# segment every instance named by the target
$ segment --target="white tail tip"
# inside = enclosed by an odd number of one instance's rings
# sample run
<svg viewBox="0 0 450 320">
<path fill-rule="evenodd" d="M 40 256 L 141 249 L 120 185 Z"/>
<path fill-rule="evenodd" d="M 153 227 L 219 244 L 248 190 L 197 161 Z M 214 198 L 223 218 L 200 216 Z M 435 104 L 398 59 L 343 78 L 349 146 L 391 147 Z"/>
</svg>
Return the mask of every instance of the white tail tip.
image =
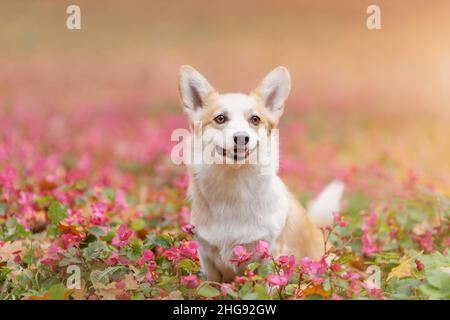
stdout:
<svg viewBox="0 0 450 320">
<path fill-rule="evenodd" d="M 309 207 L 309 213 L 310 217 L 315 224 L 319 227 L 323 227 L 327 225 L 331 225 L 333 220 L 333 213 L 339 211 L 340 207 L 341 198 L 342 198 L 345 187 L 344 183 L 340 181 L 336 180 L 328 184 L 325 188 L 311 203 Z"/>
</svg>

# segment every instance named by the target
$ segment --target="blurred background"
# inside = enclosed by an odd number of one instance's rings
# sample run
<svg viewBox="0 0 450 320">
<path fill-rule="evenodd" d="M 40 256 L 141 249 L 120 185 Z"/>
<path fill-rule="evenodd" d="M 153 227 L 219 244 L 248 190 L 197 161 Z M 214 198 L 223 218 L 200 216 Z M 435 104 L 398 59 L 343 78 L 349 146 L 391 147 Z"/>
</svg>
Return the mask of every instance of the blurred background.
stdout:
<svg viewBox="0 0 450 320">
<path fill-rule="evenodd" d="M 291 71 L 293 86 L 281 127 L 283 153 L 282 172 L 297 190 L 319 189 L 324 181 L 335 177 L 364 180 L 368 170 L 383 179 L 387 175 L 405 183 L 418 179 L 434 188 L 449 192 L 450 182 L 450 1 L 312 1 L 131 1 L 22 1 L 1 0 L 0 7 L 0 124 L 3 147 L 0 156 L 9 161 L 23 161 L 39 154 L 44 155 L 41 166 L 43 171 L 50 170 L 52 159 L 70 156 L 80 163 L 83 159 L 104 164 L 112 159 L 133 163 L 150 163 L 159 175 L 163 171 L 153 159 L 158 154 L 167 154 L 171 129 L 185 124 L 178 98 L 177 85 L 178 67 L 189 63 L 202 72 L 219 91 L 251 91 L 264 75 L 277 65 L 284 65 Z M 370 31 L 366 27 L 367 7 L 372 4 L 380 5 L 382 29 Z M 81 30 L 68 30 L 66 9 L 72 3 L 81 7 Z"/>
</svg>

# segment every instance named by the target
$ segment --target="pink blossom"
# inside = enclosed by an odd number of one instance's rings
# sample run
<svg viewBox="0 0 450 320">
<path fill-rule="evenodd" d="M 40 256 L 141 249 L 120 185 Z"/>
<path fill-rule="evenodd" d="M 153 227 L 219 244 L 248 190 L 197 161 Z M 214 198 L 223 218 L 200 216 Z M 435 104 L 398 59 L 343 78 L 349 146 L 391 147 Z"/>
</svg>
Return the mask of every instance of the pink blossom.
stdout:
<svg viewBox="0 0 450 320">
<path fill-rule="evenodd" d="M 116 191 L 115 196 L 115 205 L 117 210 L 122 211 L 126 210 L 128 209 L 128 205 L 126 200 L 126 196 L 124 191 L 119 189 L 119 190 Z"/>
<path fill-rule="evenodd" d="M 228 283 L 222 283 L 221 286 L 220 290 L 222 295 L 226 296 L 228 293 L 228 292 L 232 290 L 232 285 Z"/>
<path fill-rule="evenodd" d="M 147 281 L 151 284 L 154 284 L 156 279 L 158 278 L 158 275 L 155 270 L 148 269 L 147 274 L 146 272 L 146 277 L 145 277 Z"/>
<path fill-rule="evenodd" d="M 45 253 L 40 261 L 44 264 L 48 266 L 52 266 L 56 264 L 61 259 L 60 255 L 64 253 L 63 249 L 59 247 L 57 241 L 54 241 L 49 247 L 46 253 Z"/>
<path fill-rule="evenodd" d="M 341 269 L 341 265 L 337 263 L 332 263 L 330 267 L 330 268 L 333 272 L 337 272 Z"/>
<path fill-rule="evenodd" d="M 283 275 L 284 275 L 289 278 L 291 277 L 294 270 L 297 265 L 296 266 L 295 260 L 295 256 L 293 255 L 289 256 L 280 256 L 278 260 L 281 265 L 283 269 Z"/>
<path fill-rule="evenodd" d="M 140 267 L 145 263 L 149 261 L 150 261 L 154 260 L 155 256 L 153 252 L 150 250 L 145 249 L 142 254 L 141 257 L 136 260 L 136 263 L 135 261 L 136 266 Z"/>
<path fill-rule="evenodd" d="M 166 256 L 168 260 L 176 262 L 179 260 L 179 249 L 174 246 L 171 247 L 165 251 Z"/>
<path fill-rule="evenodd" d="M 132 235 L 132 231 L 128 229 L 127 228 L 126 224 L 123 224 L 119 227 L 117 235 L 113 238 L 112 243 L 112 245 L 117 247 L 121 247 L 129 243 L 128 238 Z"/>
<path fill-rule="evenodd" d="M 69 225 L 76 224 L 82 225 L 84 222 L 84 218 L 82 214 L 79 210 L 75 209 L 68 209 L 67 212 L 67 218 L 64 219 L 63 222 Z"/>
<path fill-rule="evenodd" d="M 75 234 L 67 233 L 69 234 L 65 234 L 61 235 L 61 239 L 65 248 L 69 248 L 74 246 L 74 245 L 78 244 L 78 242 L 84 238 L 83 236 L 73 235 Z"/>
<path fill-rule="evenodd" d="M 316 277 L 318 276 L 314 277 L 311 279 L 313 284 L 315 285 L 319 285 L 323 283 L 324 279 L 320 277 Z"/>
<path fill-rule="evenodd" d="M 252 252 L 248 252 L 244 246 L 238 245 L 233 248 L 234 256 L 235 254 L 236 258 L 233 258 L 228 261 L 232 262 L 237 263 L 238 266 L 248 261 L 249 261 L 253 254 Z"/>
<path fill-rule="evenodd" d="M 191 216 L 191 212 L 188 207 L 182 207 L 180 211 L 178 213 L 179 218 L 181 221 L 181 222 L 186 224 L 190 222 L 189 221 Z"/>
<path fill-rule="evenodd" d="M 264 259 L 270 257 L 269 250 L 270 243 L 269 245 L 269 243 L 265 241 L 259 240 L 256 245 L 256 252 L 260 253 L 261 255 L 261 259 Z"/>
<path fill-rule="evenodd" d="M 110 266 L 116 265 L 119 261 L 119 254 L 117 251 L 113 253 L 106 259 L 106 263 L 109 267 Z"/>
<path fill-rule="evenodd" d="M 300 263 L 302 272 L 304 272 L 310 275 L 321 275 L 326 272 L 327 266 L 327 264 L 325 260 L 325 257 L 322 257 L 322 259 L 318 261 L 316 261 L 308 257 L 306 257 L 301 259 Z"/>
<path fill-rule="evenodd" d="M 183 276 L 181 279 L 181 283 L 188 288 L 192 288 L 190 289 L 196 288 L 199 286 L 200 282 L 197 276 L 195 275 L 191 275 L 187 276 Z"/>
<path fill-rule="evenodd" d="M 189 185 L 189 175 L 185 174 L 187 175 L 178 176 L 174 181 L 174 184 L 177 188 L 182 189 L 186 189 Z"/>
<path fill-rule="evenodd" d="M 271 274 L 267 276 L 267 280 L 270 285 L 272 285 L 283 286 L 287 284 L 288 280 L 285 276 L 280 276 L 275 274 Z"/>
<path fill-rule="evenodd" d="M 105 225 L 107 222 L 108 224 L 109 219 L 105 214 L 97 211 L 93 211 L 91 214 L 90 219 L 90 223 L 94 225 Z"/>
<path fill-rule="evenodd" d="M 125 289 L 126 285 L 123 281 L 120 281 L 116 283 L 115 287 L 118 289 Z"/>
<path fill-rule="evenodd" d="M 182 240 L 179 247 L 177 247 L 173 246 L 165 251 L 166 256 L 168 260 L 175 262 L 177 262 L 183 258 L 188 258 L 193 260 L 197 260 L 198 258 L 198 242 L 196 241 L 192 241 Z"/>
<path fill-rule="evenodd" d="M 198 259 L 198 252 L 197 254 L 198 246 L 198 242 L 194 240 L 190 241 L 184 240 L 182 240 L 179 247 L 180 251 L 180 254 L 184 257 L 194 260 Z"/>
<path fill-rule="evenodd" d="M 102 202 L 97 202 L 92 204 L 91 205 L 91 209 L 93 213 L 97 213 L 104 214 L 108 209 L 108 205 Z"/>
<path fill-rule="evenodd" d="M 335 223 L 339 225 L 339 226 L 343 228 L 347 226 L 349 222 L 345 221 L 345 217 L 339 212 L 333 212 L 333 218 Z"/>
<path fill-rule="evenodd" d="M 235 282 L 239 284 L 245 284 L 247 282 L 247 278 L 246 277 L 236 276 L 235 275 L 234 282 Z"/>
<path fill-rule="evenodd" d="M 182 227 L 182 231 L 191 235 L 194 235 L 195 233 L 195 226 L 191 224 L 187 224 Z"/>
<path fill-rule="evenodd" d="M 378 249 L 373 243 L 373 241 L 370 235 L 366 232 L 365 231 L 361 239 L 363 245 L 362 249 L 362 253 L 366 255 L 366 256 L 370 256 L 373 253 L 375 253 L 379 251 L 379 247 Z"/>
</svg>

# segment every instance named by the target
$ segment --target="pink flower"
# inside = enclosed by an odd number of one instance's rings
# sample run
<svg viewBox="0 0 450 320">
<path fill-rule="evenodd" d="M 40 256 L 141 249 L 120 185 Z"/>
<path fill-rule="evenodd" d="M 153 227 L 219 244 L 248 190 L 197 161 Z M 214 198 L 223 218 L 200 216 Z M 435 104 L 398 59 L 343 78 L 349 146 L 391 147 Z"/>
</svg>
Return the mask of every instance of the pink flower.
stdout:
<svg viewBox="0 0 450 320">
<path fill-rule="evenodd" d="M 182 207 L 178 214 L 179 218 L 180 219 L 182 223 L 188 223 L 190 219 L 191 215 L 191 213 L 188 207 Z"/>
<path fill-rule="evenodd" d="M 79 241 L 83 239 L 83 237 L 69 233 L 68 234 L 64 234 L 60 237 L 63 243 L 65 249 L 72 247 L 76 244 L 78 244 Z"/>
<path fill-rule="evenodd" d="M 194 235 L 195 233 L 195 226 L 191 224 L 187 224 L 182 227 L 182 231 L 191 235 Z"/>
<path fill-rule="evenodd" d="M 246 277 L 236 276 L 235 275 L 234 282 L 235 282 L 239 284 L 245 284 L 247 282 L 247 278 Z"/>
<path fill-rule="evenodd" d="M 109 220 L 107 216 L 105 216 L 106 210 L 107 212 L 108 207 L 105 203 L 99 202 L 95 203 L 91 205 L 91 210 L 92 212 L 90 218 L 90 222 L 95 225 L 105 225 Z"/>
<path fill-rule="evenodd" d="M 146 277 L 145 277 L 147 281 L 151 284 L 154 284 L 156 279 L 158 278 L 158 275 L 155 270 L 148 269 L 147 274 L 146 272 Z"/>
<path fill-rule="evenodd" d="M 345 217 L 339 212 L 333 212 L 333 218 L 335 223 L 339 225 L 339 226 L 343 228 L 347 226 L 349 222 L 345 221 Z"/>
<path fill-rule="evenodd" d="M 323 283 L 324 279 L 320 277 L 316 277 L 318 276 L 314 277 L 311 279 L 314 285 L 319 285 Z"/>
<path fill-rule="evenodd" d="M 270 243 L 269 245 L 269 243 L 265 241 L 259 240 L 256 245 L 256 252 L 260 253 L 261 255 L 261 259 L 264 259 L 270 257 L 269 250 Z"/>
<path fill-rule="evenodd" d="M 120 264 L 125 265 L 130 265 L 131 263 L 131 262 L 128 258 L 121 256 L 119 256 L 119 260 Z"/>
<path fill-rule="evenodd" d="M 332 263 L 330 267 L 330 268 L 333 272 L 337 272 L 341 269 L 341 265 L 337 263 Z"/>
<path fill-rule="evenodd" d="M 354 281 L 359 279 L 360 277 L 361 276 L 357 273 L 353 272 L 344 272 L 341 277 L 343 279 L 350 281 Z"/>
<path fill-rule="evenodd" d="M 176 179 L 175 177 L 174 183 L 175 187 L 176 187 L 179 189 L 186 189 L 189 185 L 189 175 L 185 174 L 187 175 L 179 176 Z"/>
<path fill-rule="evenodd" d="M 113 238 L 112 243 L 112 245 L 117 247 L 121 247 L 127 244 L 128 244 L 128 240 L 131 235 L 132 235 L 132 231 L 128 229 L 127 228 L 126 224 L 122 224 L 119 228 L 117 235 Z"/>
<path fill-rule="evenodd" d="M 267 280 L 270 285 L 272 285 L 283 286 L 287 284 L 288 280 L 285 276 L 280 276 L 275 274 L 271 274 L 267 276 Z"/>
<path fill-rule="evenodd" d="M 280 256 L 278 260 L 281 265 L 283 269 L 283 275 L 284 275 L 289 278 L 291 277 L 294 270 L 296 266 L 295 260 L 295 256 L 293 255 L 289 256 Z"/>
<path fill-rule="evenodd" d="M 68 217 L 63 220 L 63 222 L 69 225 L 74 224 L 80 224 L 80 225 L 84 223 L 84 218 L 82 214 L 79 210 L 75 209 L 68 209 L 67 211 L 67 215 Z"/>
<path fill-rule="evenodd" d="M 91 209 L 93 213 L 98 213 L 102 214 L 106 213 L 107 209 L 108 209 L 108 205 L 102 202 L 97 202 L 92 204 L 91 205 Z"/>
<path fill-rule="evenodd" d="M 142 254 L 141 257 L 136 260 L 136 263 L 135 261 L 136 266 L 140 267 L 145 263 L 149 261 L 150 261 L 154 260 L 155 256 L 153 252 L 150 250 L 145 249 Z"/>
<path fill-rule="evenodd" d="M 179 249 L 174 246 L 172 246 L 172 247 L 166 250 L 165 252 L 167 259 L 171 261 L 176 262 L 179 260 Z"/>
<path fill-rule="evenodd" d="M 47 253 L 44 254 L 40 262 L 48 266 L 52 266 L 56 264 L 61 259 L 60 255 L 64 253 L 63 249 L 59 247 L 57 241 L 54 241 L 50 246 L 48 249 Z"/>
<path fill-rule="evenodd" d="M 249 261 L 253 254 L 252 252 L 248 252 L 244 246 L 238 245 L 233 248 L 233 251 L 236 257 L 229 260 L 230 262 L 234 262 L 237 263 L 238 266 L 245 262 Z"/>
<path fill-rule="evenodd" d="M 193 260 L 194 260 L 198 259 L 198 255 L 197 251 L 198 247 L 198 242 L 193 240 L 193 241 L 182 240 L 179 247 L 180 253 L 183 257 L 189 258 Z"/>
<path fill-rule="evenodd" d="M 111 266 L 116 265 L 119 261 L 119 253 L 117 252 L 115 252 L 109 256 L 106 260 L 106 264 L 109 266 Z"/>
<path fill-rule="evenodd" d="M 226 296 L 228 293 L 228 292 L 232 290 L 232 285 L 228 283 L 222 283 L 221 286 L 220 290 L 222 295 Z"/>
<path fill-rule="evenodd" d="M 178 248 L 174 246 L 173 246 L 165 251 L 166 256 L 168 260 L 175 262 L 177 262 L 183 258 L 188 258 L 193 260 L 197 260 L 198 258 L 198 242 L 196 241 L 192 241 L 182 240 L 179 247 Z"/>
<path fill-rule="evenodd" d="M 188 288 L 192 288 L 190 289 L 196 288 L 199 286 L 200 282 L 197 276 L 195 275 L 190 275 L 188 276 L 183 276 L 181 279 L 181 283 L 187 287 Z"/>
<path fill-rule="evenodd" d="M 308 257 L 306 257 L 301 259 L 300 263 L 302 271 L 310 275 L 321 275 L 326 272 L 327 266 L 327 264 L 325 260 L 325 257 L 322 257 L 322 259 L 318 261 L 313 260 Z"/>
<path fill-rule="evenodd" d="M 366 255 L 366 256 L 370 256 L 373 253 L 375 253 L 379 251 L 379 247 L 378 249 L 373 243 L 373 241 L 371 237 L 368 232 L 364 232 L 364 233 L 361 239 L 363 245 L 362 249 L 362 253 Z"/>
<path fill-rule="evenodd" d="M 125 289 L 126 286 L 124 282 L 122 281 L 120 281 L 116 283 L 115 287 L 118 289 Z"/>
<path fill-rule="evenodd" d="M 117 190 L 117 191 L 115 194 L 115 204 L 117 209 L 121 211 L 127 210 L 128 206 L 125 193 L 123 190 Z"/>
</svg>

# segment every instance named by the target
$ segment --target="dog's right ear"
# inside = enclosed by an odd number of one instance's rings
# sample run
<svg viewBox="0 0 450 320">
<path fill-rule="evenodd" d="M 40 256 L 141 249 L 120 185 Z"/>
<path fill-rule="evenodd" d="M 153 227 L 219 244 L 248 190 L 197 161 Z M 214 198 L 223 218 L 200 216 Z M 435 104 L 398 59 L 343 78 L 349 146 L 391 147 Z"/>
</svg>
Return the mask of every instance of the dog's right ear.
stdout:
<svg viewBox="0 0 450 320">
<path fill-rule="evenodd" d="M 203 76 L 196 70 L 192 67 L 187 65 L 180 66 L 179 79 L 179 90 L 182 101 L 187 111 L 198 111 L 204 107 L 207 98 L 211 93 L 215 91 L 213 87 L 209 83 L 204 76 Z"/>
</svg>

